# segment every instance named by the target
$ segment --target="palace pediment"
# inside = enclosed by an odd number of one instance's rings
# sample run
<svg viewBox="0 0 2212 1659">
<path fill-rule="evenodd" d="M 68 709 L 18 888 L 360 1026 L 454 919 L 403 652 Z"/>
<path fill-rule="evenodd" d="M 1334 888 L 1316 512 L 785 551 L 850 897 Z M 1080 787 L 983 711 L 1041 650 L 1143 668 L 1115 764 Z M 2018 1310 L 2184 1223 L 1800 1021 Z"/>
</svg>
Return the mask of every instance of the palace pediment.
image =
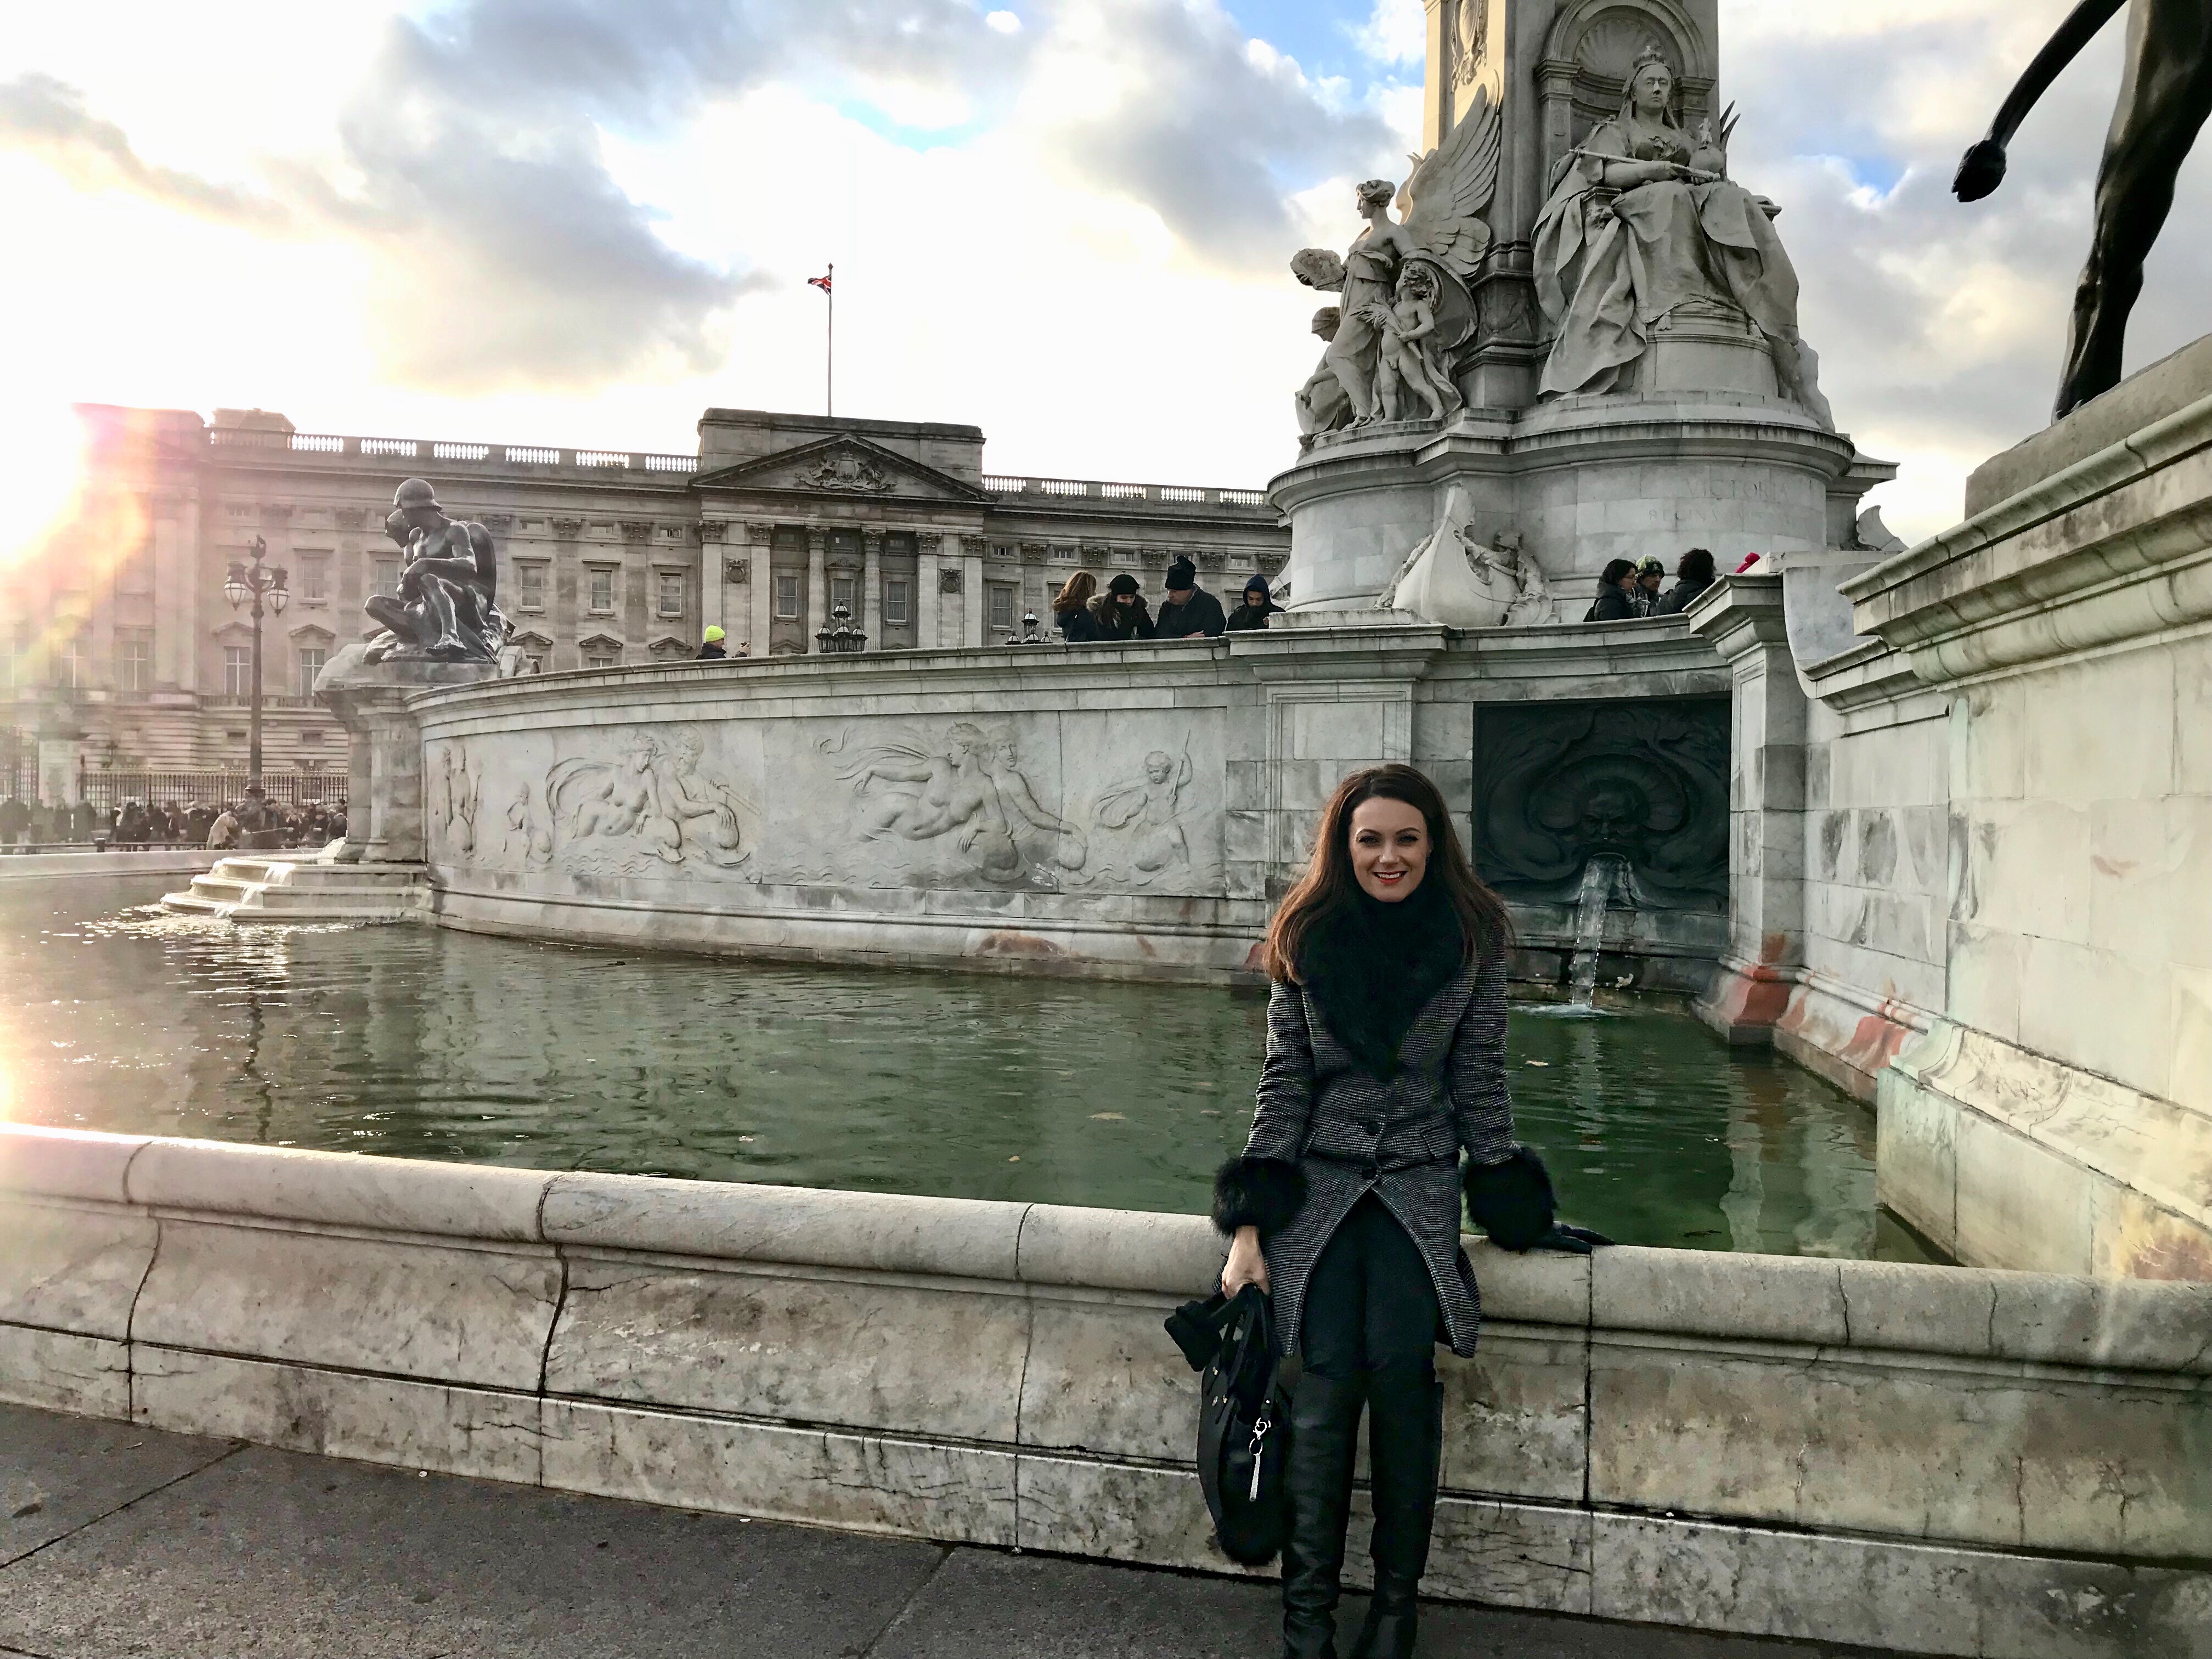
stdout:
<svg viewBox="0 0 2212 1659">
<path fill-rule="evenodd" d="M 849 498 L 979 503 L 991 499 L 984 490 L 860 436 L 840 434 L 702 474 L 693 481 L 697 489 L 752 490 Z"/>
</svg>

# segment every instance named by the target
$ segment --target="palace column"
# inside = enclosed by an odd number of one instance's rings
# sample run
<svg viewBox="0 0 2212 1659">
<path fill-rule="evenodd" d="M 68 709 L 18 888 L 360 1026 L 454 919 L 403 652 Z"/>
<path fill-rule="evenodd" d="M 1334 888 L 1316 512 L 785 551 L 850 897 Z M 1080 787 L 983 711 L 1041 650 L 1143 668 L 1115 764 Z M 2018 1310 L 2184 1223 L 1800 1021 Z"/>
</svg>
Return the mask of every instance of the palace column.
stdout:
<svg viewBox="0 0 2212 1659">
<path fill-rule="evenodd" d="M 703 639 L 707 626 L 722 626 L 729 633 L 731 625 L 726 619 L 726 610 L 725 553 L 728 527 L 726 521 L 702 519 L 698 526 L 700 570 L 699 599 L 700 622 L 698 637 L 692 641 L 695 650 Z"/>
<path fill-rule="evenodd" d="M 878 527 L 866 527 L 861 531 L 864 555 L 859 623 L 866 636 L 866 649 L 882 649 L 881 583 L 881 557 L 884 531 Z"/>
<path fill-rule="evenodd" d="M 948 548 L 957 548 L 962 572 L 963 625 L 963 644 L 977 648 L 984 644 L 986 614 L 983 574 L 984 543 L 980 536 L 957 538 L 947 535 Z"/>
<path fill-rule="evenodd" d="M 744 526 L 748 546 L 746 556 L 750 566 L 750 631 L 746 641 L 750 655 L 763 657 L 769 655 L 774 611 L 775 580 L 772 559 L 775 526 L 763 521 L 748 521 Z"/>
<path fill-rule="evenodd" d="M 939 623 L 941 607 L 939 554 L 942 538 L 939 532 L 921 532 L 916 537 L 917 554 L 914 614 L 916 647 L 924 650 L 938 649 L 940 644 Z"/>
<path fill-rule="evenodd" d="M 807 528 L 808 551 L 805 639 L 801 650 L 811 653 L 817 648 L 816 636 L 826 628 L 828 614 L 826 557 L 828 532 L 821 526 L 811 526 Z"/>
</svg>

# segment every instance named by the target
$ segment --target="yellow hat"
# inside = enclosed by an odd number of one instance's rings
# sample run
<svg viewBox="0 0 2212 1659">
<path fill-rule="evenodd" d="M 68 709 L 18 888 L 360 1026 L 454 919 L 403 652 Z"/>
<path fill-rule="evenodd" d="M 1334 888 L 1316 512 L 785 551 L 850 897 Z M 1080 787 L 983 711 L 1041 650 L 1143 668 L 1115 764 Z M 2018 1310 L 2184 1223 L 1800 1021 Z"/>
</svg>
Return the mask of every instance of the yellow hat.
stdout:
<svg viewBox="0 0 2212 1659">
<path fill-rule="evenodd" d="M 705 642 L 712 643 L 722 641 L 726 637 L 725 630 L 721 627 L 715 625 L 709 625 L 704 631 L 703 638 Z"/>
</svg>

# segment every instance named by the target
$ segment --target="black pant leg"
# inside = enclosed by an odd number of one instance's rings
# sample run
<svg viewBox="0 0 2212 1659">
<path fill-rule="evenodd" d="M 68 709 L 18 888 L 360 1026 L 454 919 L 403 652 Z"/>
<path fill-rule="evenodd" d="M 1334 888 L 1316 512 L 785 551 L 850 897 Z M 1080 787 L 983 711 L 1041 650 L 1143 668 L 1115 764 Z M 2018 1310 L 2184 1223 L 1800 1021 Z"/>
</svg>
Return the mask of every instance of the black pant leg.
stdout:
<svg viewBox="0 0 2212 1659">
<path fill-rule="evenodd" d="M 1364 1198 L 1336 1228 L 1310 1278 L 1304 1304 L 1301 1347 L 1304 1370 L 1345 1382 L 1358 1378 L 1366 1370 L 1365 1334 L 1368 1281 L 1367 1254 L 1368 1231 L 1362 1221 L 1371 1200 Z"/>
<path fill-rule="evenodd" d="M 1362 1250 L 1365 1272 L 1363 1345 L 1365 1366 L 1370 1371 L 1403 1367 L 1419 1373 L 1432 1373 L 1440 1310 L 1425 1258 L 1398 1219 L 1380 1200 L 1370 1194 L 1358 1207 L 1364 1213 Z"/>
</svg>

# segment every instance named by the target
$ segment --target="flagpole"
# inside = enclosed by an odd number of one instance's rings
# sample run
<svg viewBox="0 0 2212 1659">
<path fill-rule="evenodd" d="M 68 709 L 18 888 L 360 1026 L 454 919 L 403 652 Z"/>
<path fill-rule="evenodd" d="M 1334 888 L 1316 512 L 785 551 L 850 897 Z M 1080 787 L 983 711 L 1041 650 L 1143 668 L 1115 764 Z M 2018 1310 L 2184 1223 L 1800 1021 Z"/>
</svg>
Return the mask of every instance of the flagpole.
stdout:
<svg viewBox="0 0 2212 1659">
<path fill-rule="evenodd" d="M 826 289 L 828 303 L 825 363 L 825 416 L 834 418 L 834 325 L 835 306 L 834 283 L 834 261 L 826 267 L 830 282 Z"/>
</svg>

